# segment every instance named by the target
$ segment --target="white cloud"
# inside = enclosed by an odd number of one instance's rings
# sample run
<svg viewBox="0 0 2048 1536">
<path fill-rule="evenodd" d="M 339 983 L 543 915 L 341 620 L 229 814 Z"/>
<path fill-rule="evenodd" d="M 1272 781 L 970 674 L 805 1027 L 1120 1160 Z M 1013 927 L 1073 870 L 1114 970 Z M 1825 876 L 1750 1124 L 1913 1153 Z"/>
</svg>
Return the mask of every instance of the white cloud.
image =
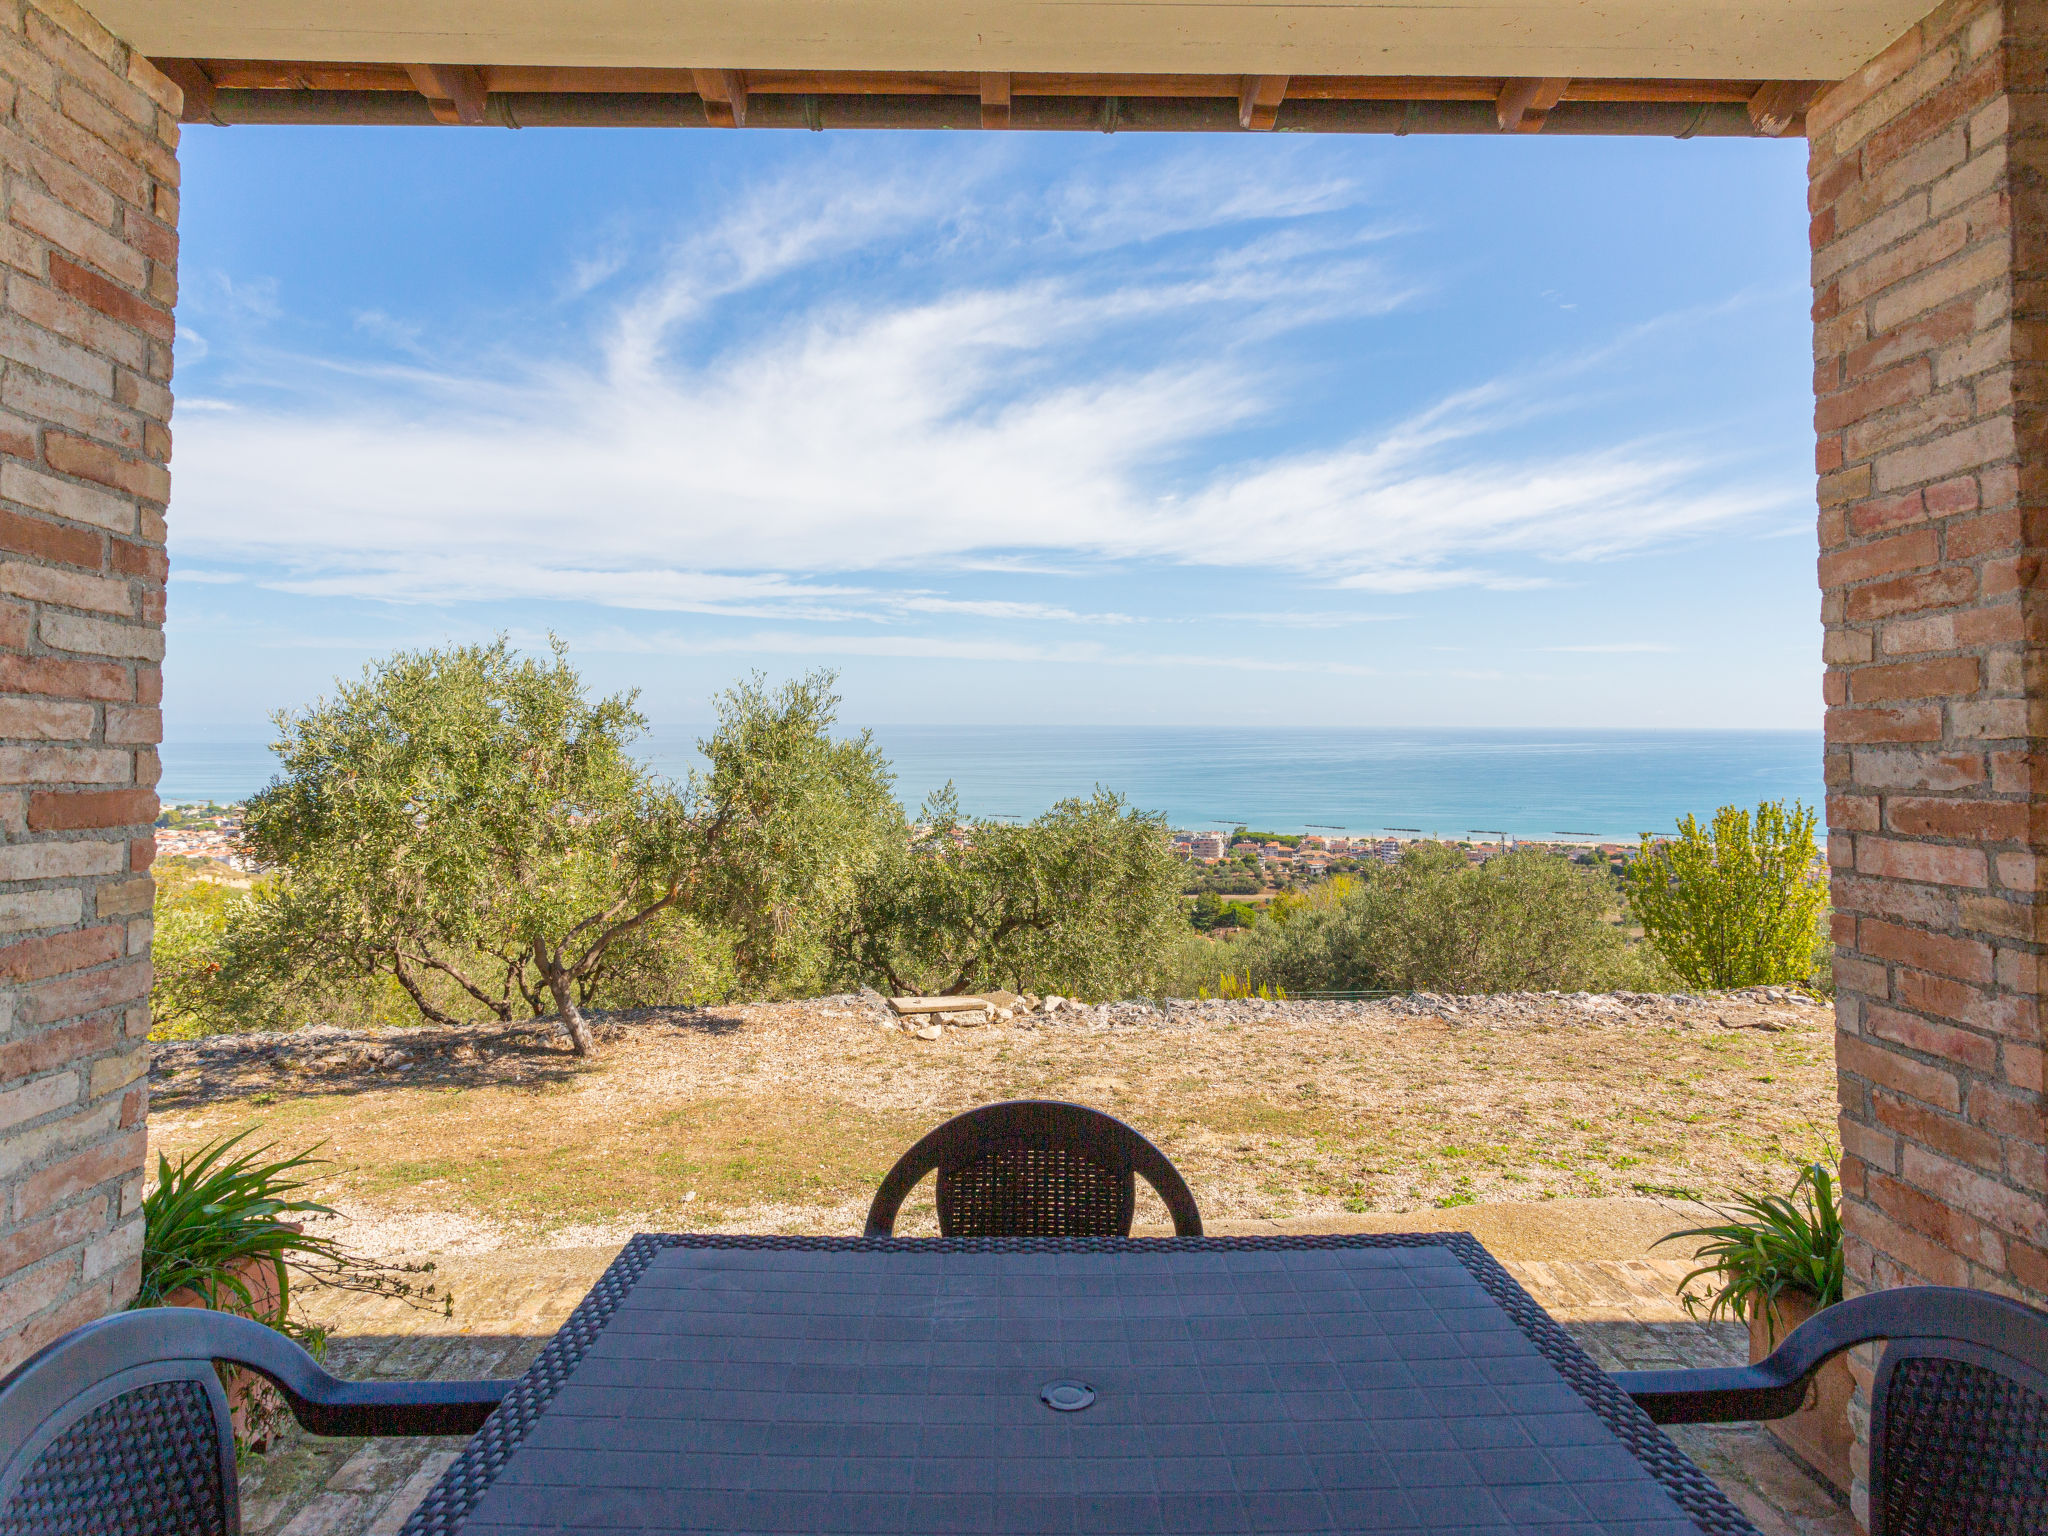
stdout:
<svg viewBox="0 0 2048 1536">
<path fill-rule="evenodd" d="M 180 435 L 179 553 L 270 567 L 269 583 L 301 594 L 423 602 L 563 598 L 618 608 L 823 622 L 895 623 L 919 616 L 1098 625 L 1129 619 L 1052 604 L 956 598 L 926 580 L 904 593 L 880 578 L 892 572 L 1150 562 L 1280 572 L 1339 588 L 1385 593 L 1543 585 L 1545 564 L 1607 560 L 1786 506 L 1788 488 L 1735 482 L 1698 444 L 1645 440 L 1593 449 L 1529 447 L 1519 428 L 1572 406 L 1569 391 L 1618 346 L 1459 395 L 1347 440 L 1215 469 L 1201 463 L 1218 436 L 1271 420 L 1284 382 L 1268 373 L 1262 343 L 1283 328 L 1399 308 L 1419 291 L 1366 251 L 1376 232 L 1284 223 L 1355 206 L 1358 189 L 1341 181 L 1221 179 L 1212 161 L 1189 159 L 1180 171 L 1134 184 L 1070 182 L 1024 223 L 1118 255 L 1018 277 L 879 298 L 839 275 L 853 259 L 873 265 L 956 218 L 973 180 L 843 178 L 759 187 L 673 250 L 661 272 L 609 311 L 587 358 L 531 356 L 402 368 L 294 364 L 305 404 L 204 411 Z M 1244 225 L 1247 232 L 1197 261 L 1121 250 L 1167 231 Z M 406 327 L 381 315 L 362 320 L 395 339 Z"/>
</svg>

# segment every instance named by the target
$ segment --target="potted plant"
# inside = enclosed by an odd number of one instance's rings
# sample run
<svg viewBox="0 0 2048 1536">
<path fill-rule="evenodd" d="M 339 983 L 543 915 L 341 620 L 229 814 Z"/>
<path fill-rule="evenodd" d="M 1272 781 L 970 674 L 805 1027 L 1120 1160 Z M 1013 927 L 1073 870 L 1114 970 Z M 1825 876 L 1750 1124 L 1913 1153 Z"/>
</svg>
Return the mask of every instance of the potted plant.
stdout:
<svg viewBox="0 0 2048 1536">
<path fill-rule="evenodd" d="M 1727 1208 L 1716 1208 L 1723 1222 L 1671 1233 L 1659 1242 L 1702 1239 L 1692 1256 L 1703 1263 L 1680 1282 L 1680 1296 L 1694 1316 L 1742 1318 L 1748 1324 L 1750 1362 L 1761 1360 L 1791 1331 L 1817 1311 L 1843 1298 L 1843 1252 L 1838 1191 L 1828 1165 L 1817 1161 L 1803 1169 L 1789 1196 L 1744 1193 Z M 1845 1495 L 1850 1487 L 1849 1449 L 1853 1438 L 1846 1413 L 1853 1386 L 1845 1357 L 1837 1356 L 1819 1371 L 1801 1408 L 1792 1416 L 1768 1422 L 1769 1431 L 1790 1454 Z M 1692 1282 L 1706 1277 L 1713 1287 L 1703 1296 L 1693 1293 Z"/>
<path fill-rule="evenodd" d="M 286 1333 L 319 1357 L 325 1354 L 325 1330 L 291 1315 L 293 1270 L 332 1285 L 410 1299 L 433 1297 L 433 1285 L 419 1286 L 405 1277 L 432 1269 L 431 1265 L 384 1265 L 350 1255 L 331 1239 L 306 1233 L 298 1217 L 335 1214 L 327 1205 L 295 1197 L 307 1184 L 302 1171 L 322 1164 L 310 1148 L 287 1158 L 265 1159 L 275 1144 L 234 1152 L 253 1129 L 203 1146 L 174 1164 L 160 1153 L 156 1183 L 143 1198 L 144 1238 L 140 1288 L 132 1307 L 195 1306 L 238 1313 Z M 229 1366 L 222 1371 L 240 1446 L 261 1450 L 284 1421 L 283 1402 L 261 1378 Z"/>
</svg>

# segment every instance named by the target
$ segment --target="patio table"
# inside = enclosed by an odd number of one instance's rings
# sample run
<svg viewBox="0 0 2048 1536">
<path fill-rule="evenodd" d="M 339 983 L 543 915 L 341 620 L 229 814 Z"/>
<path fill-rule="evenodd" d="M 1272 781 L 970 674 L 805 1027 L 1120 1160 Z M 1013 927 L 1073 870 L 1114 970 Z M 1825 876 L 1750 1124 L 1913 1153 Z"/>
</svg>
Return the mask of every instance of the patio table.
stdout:
<svg viewBox="0 0 2048 1536">
<path fill-rule="evenodd" d="M 645 1235 L 634 1238 L 403 1528 L 406 1536 L 505 1536 L 536 1531 L 1237 1533 L 1334 1531 L 1756 1536 L 1748 1521 L 1469 1234 L 1433 1233 L 1291 1238 L 914 1240 Z"/>
</svg>

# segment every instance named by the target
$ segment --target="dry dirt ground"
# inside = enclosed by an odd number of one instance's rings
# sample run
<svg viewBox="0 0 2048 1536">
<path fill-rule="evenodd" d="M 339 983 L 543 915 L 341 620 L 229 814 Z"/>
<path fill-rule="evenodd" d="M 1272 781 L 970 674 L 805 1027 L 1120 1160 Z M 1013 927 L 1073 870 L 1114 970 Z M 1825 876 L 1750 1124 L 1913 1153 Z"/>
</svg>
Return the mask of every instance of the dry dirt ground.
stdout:
<svg viewBox="0 0 2048 1536">
<path fill-rule="evenodd" d="M 1048 1096 L 1096 1105 L 1137 1125 L 1177 1162 L 1211 1223 L 1431 1211 L 1478 1203 L 1631 1195 L 1675 1201 L 1791 1186 L 1794 1165 L 1821 1152 L 1835 1113 L 1830 1011 L 1798 993 L 1761 990 L 1730 996 L 1410 997 L 1383 1003 L 1234 1002 L 1070 1008 L 1046 1017 L 946 1030 L 929 1042 L 885 1025 L 861 997 L 615 1015 L 602 1024 L 599 1054 L 581 1062 L 543 1025 L 222 1037 L 157 1046 L 150 1131 L 153 1148 L 176 1155 L 244 1128 L 284 1149 L 322 1148 L 312 1192 L 344 1212 L 335 1234 L 368 1253 L 457 1255 L 616 1243 L 635 1229 L 858 1232 L 872 1191 L 897 1154 L 946 1115 L 994 1099 Z M 928 1180 L 898 1231 L 933 1231 Z M 1139 1224 L 1164 1221 L 1164 1210 L 1142 1190 Z"/>
</svg>

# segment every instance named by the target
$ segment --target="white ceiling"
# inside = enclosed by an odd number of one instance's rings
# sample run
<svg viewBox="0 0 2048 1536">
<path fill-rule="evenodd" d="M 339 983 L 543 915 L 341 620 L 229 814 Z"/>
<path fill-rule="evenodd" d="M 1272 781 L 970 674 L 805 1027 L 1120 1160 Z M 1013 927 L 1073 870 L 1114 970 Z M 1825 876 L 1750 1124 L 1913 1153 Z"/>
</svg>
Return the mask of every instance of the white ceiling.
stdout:
<svg viewBox="0 0 2048 1536">
<path fill-rule="evenodd" d="M 1927 0 L 1335 0 L 986 0 L 965 4 L 936 0 L 83 0 L 104 25 L 145 54 L 168 57 L 351 61 L 823 69 L 879 69 L 1785 79 L 1839 78 L 1878 53 L 1920 17 Z"/>
</svg>

